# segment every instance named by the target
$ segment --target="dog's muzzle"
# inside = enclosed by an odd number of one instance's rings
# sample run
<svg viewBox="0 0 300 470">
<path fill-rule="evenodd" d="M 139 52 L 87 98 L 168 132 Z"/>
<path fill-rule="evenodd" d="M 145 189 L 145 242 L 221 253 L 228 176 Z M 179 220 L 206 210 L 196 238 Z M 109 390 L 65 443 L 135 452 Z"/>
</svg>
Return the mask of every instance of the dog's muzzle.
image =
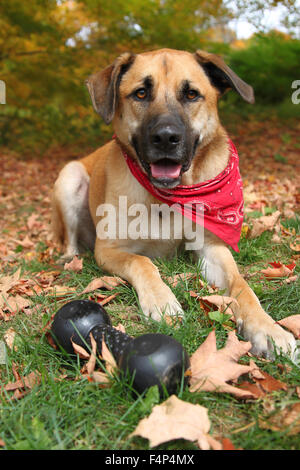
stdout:
<svg viewBox="0 0 300 470">
<path fill-rule="evenodd" d="M 177 186 L 180 182 L 182 173 L 187 170 L 189 163 L 189 154 L 187 142 L 187 130 L 182 120 L 179 116 L 167 115 L 159 115 L 142 126 L 140 139 L 136 137 L 136 149 L 141 163 L 148 175 L 154 185 L 160 187 L 167 187 L 169 188 Z"/>
</svg>

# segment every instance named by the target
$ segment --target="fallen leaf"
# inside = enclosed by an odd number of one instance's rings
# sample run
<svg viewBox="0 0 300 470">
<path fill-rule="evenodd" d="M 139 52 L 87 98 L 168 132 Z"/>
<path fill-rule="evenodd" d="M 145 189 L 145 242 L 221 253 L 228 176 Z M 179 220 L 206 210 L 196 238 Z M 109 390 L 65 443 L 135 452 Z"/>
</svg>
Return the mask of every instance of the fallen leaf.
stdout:
<svg viewBox="0 0 300 470">
<path fill-rule="evenodd" d="M 109 377 L 105 372 L 95 371 L 96 361 L 97 344 L 92 334 L 90 334 L 91 345 L 92 347 L 91 353 L 88 361 L 84 366 L 81 371 L 83 376 L 84 376 L 91 382 L 97 383 L 100 384 L 107 384 L 111 381 Z"/>
<path fill-rule="evenodd" d="M 103 288 L 108 290 L 112 290 L 116 287 L 118 286 L 126 283 L 127 282 L 118 277 L 108 276 L 103 276 L 99 278 L 96 278 L 90 282 L 86 288 L 82 291 L 82 294 L 92 292 L 98 289 L 102 289 Z"/>
<path fill-rule="evenodd" d="M 9 312 L 13 314 L 23 310 L 31 305 L 31 301 L 19 295 L 15 295 L 17 296 L 2 296 L 2 299 L 0 299 L 0 308 L 1 308 L 3 312 Z"/>
<path fill-rule="evenodd" d="M 92 381 L 99 384 L 108 384 L 110 383 L 110 379 L 106 373 L 104 372 L 98 371 L 94 371 L 92 375 Z"/>
<path fill-rule="evenodd" d="M 222 450 L 237 450 L 234 446 L 229 438 L 223 438 L 222 441 Z"/>
<path fill-rule="evenodd" d="M 280 390 L 286 390 L 288 389 L 287 385 L 280 381 L 276 379 L 269 374 L 264 371 L 261 371 L 262 375 L 263 375 L 263 379 L 255 378 L 254 379 L 257 385 L 258 385 L 262 388 L 264 392 L 269 393 Z"/>
<path fill-rule="evenodd" d="M 277 323 L 286 328 L 292 332 L 296 338 L 300 338 L 300 314 L 296 314 L 298 315 L 292 315 L 287 317 L 283 319 L 278 321 Z"/>
<path fill-rule="evenodd" d="M 4 294 L 6 293 L 19 281 L 20 277 L 21 269 L 19 268 L 13 275 L 9 276 L 2 277 L 0 280 L 0 293 Z"/>
<path fill-rule="evenodd" d="M 115 328 L 115 329 L 124 333 L 126 333 L 125 327 L 121 324 L 119 323 Z"/>
<path fill-rule="evenodd" d="M 249 382 L 250 381 L 243 381 L 239 386 L 240 389 L 250 392 L 253 396 L 253 397 L 257 399 L 261 398 L 265 396 L 265 393 L 257 384 Z"/>
<path fill-rule="evenodd" d="M 288 284 L 293 283 L 291 282 L 296 282 L 298 279 L 298 275 L 293 275 L 295 276 L 291 276 L 288 278 L 284 279 L 283 283 Z"/>
<path fill-rule="evenodd" d="M 101 356 L 102 358 L 105 362 L 105 368 L 107 372 L 109 375 L 113 375 L 114 371 L 118 368 L 117 364 L 113 356 L 109 350 L 103 338 L 102 342 L 101 351 Z"/>
<path fill-rule="evenodd" d="M 243 390 L 226 383 L 230 381 L 235 381 L 242 375 L 250 372 L 257 366 L 252 364 L 248 365 L 241 365 L 237 362 L 240 357 L 248 352 L 251 348 L 251 343 L 239 341 L 234 331 L 229 332 L 226 344 L 224 348 L 217 350 L 216 343 L 215 331 L 212 331 L 204 342 L 191 357 L 191 368 L 190 391 L 193 392 L 202 390 L 207 391 L 231 393 L 240 398 L 250 398 L 254 395 L 249 391 Z"/>
<path fill-rule="evenodd" d="M 70 340 L 72 344 L 74 351 L 81 359 L 89 359 L 90 357 L 90 353 L 87 352 L 83 347 L 72 341 L 72 337 Z"/>
<path fill-rule="evenodd" d="M 12 350 L 13 348 L 16 332 L 15 331 L 13 328 L 9 328 L 4 334 L 3 338 L 8 347 Z M 17 349 L 15 348 L 14 348 L 15 350 Z"/>
<path fill-rule="evenodd" d="M 87 378 L 90 382 L 94 382 L 100 384 L 106 384 L 110 383 L 110 376 L 114 371 L 117 367 L 115 360 L 105 344 L 104 340 L 102 340 L 102 354 L 101 358 L 105 363 L 105 372 L 95 370 L 96 362 L 97 344 L 92 334 L 90 334 L 91 346 L 91 352 L 88 352 L 82 347 L 71 340 L 74 351 L 82 359 L 89 360 L 81 369 L 82 376 Z"/>
<path fill-rule="evenodd" d="M 77 255 L 68 263 L 65 263 L 64 268 L 64 270 L 68 270 L 76 272 L 78 272 L 82 271 L 83 267 L 83 259 L 79 259 Z"/>
<path fill-rule="evenodd" d="M 188 272 L 186 273 L 182 273 L 174 275 L 175 276 L 167 277 L 166 279 L 171 286 L 174 287 L 176 287 L 181 281 L 181 283 L 186 281 L 197 277 L 197 274 L 195 273 Z M 202 282 L 199 278 L 199 280 L 202 286 L 203 284 Z"/>
<path fill-rule="evenodd" d="M 91 352 L 89 359 L 86 365 L 86 368 L 89 375 L 92 376 L 94 372 L 96 364 L 96 360 L 97 344 L 92 334 L 93 333 L 90 333 L 90 337 L 92 349 Z"/>
<path fill-rule="evenodd" d="M 287 435 L 295 435 L 300 433 L 300 401 L 290 406 L 287 406 L 283 409 L 277 413 L 273 414 L 269 417 L 259 419 L 259 427 L 264 429 L 268 429 L 274 431 L 283 431 L 287 433 Z"/>
<path fill-rule="evenodd" d="M 39 226 L 41 225 L 38 221 L 37 223 L 38 216 L 39 218 L 38 214 L 32 213 L 30 217 L 27 220 L 27 226 L 29 230 L 32 230 L 35 226 Z"/>
<path fill-rule="evenodd" d="M 271 262 L 273 263 L 268 263 L 273 267 L 269 267 L 266 269 L 261 270 L 260 273 L 264 275 L 267 279 L 272 279 L 276 278 L 287 277 L 293 274 L 296 265 L 297 264 L 293 263 L 289 265 L 285 265 L 281 263 L 276 263 Z"/>
<path fill-rule="evenodd" d="M 50 286 L 44 290 L 49 294 L 58 297 L 63 297 L 68 294 L 76 292 L 76 291 L 75 287 L 72 287 L 60 285 L 56 285 L 54 286 Z"/>
<path fill-rule="evenodd" d="M 252 224 L 252 228 L 248 234 L 248 238 L 252 239 L 257 237 L 267 230 L 272 231 L 277 223 L 281 214 L 281 212 L 280 211 L 276 211 L 271 215 L 267 216 L 263 216 L 259 218 L 251 220 Z"/>
<path fill-rule="evenodd" d="M 286 384 L 276 379 L 266 372 L 261 370 L 257 366 L 252 369 L 249 375 L 253 379 L 255 383 L 244 382 L 239 385 L 243 390 L 247 390 L 253 393 L 256 398 L 264 397 L 267 393 L 271 393 L 274 391 L 283 390 L 287 390 L 288 388 Z M 250 361 L 250 365 L 256 366 L 255 365 L 254 361 Z"/>
<path fill-rule="evenodd" d="M 150 415 L 140 421 L 133 433 L 128 437 L 141 436 L 149 440 L 150 447 L 155 447 L 165 442 L 177 439 L 185 439 L 197 443 L 200 449 L 207 450 L 211 448 L 208 434 L 210 427 L 210 422 L 207 409 L 197 404 L 191 404 L 183 401 L 173 395 L 161 404 L 154 406 Z"/>
<path fill-rule="evenodd" d="M 296 241 L 292 242 L 291 241 L 289 245 L 290 247 L 293 251 L 300 252 L 300 237 L 297 237 Z"/>
<path fill-rule="evenodd" d="M 225 313 L 231 316 L 231 319 L 234 319 L 234 316 L 233 311 L 230 306 L 232 304 L 237 306 L 238 307 L 239 305 L 236 299 L 231 297 L 218 295 L 219 294 L 213 294 L 215 295 L 205 296 L 197 296 L 197 297 L 200 302 L 203 309 L 208 313 L 211 309 L 211 307 L 216 307 L 218 311 L 222 312 L 220 313 Z M 208 305 L 210 308 L 208 309 L 205 308 L 205 305 Z"/>
<path fill-rule="evenodd" d="M 105 298 L 99 302 L 102 306 L 103 306 L 108 303 L 115 298 L 118 294 L 119 293 L 115 293 L 107 297 L 103 297 Z"/>
<path fill-rule="evenodd" d="M 41 375 L 38 371 L 34 371 L 32 372 L 26 376 L 18 378 L 15 382 L 11 382 L 3 386 L 3 390 L 7 392 L 11 391 L 15 391 L 13 398 L 14 398 L 18 399 L 23 398 L 24 395 L 36 385 L 40 383 L 41 379 Z M 16 377 L 19 377 L 19 373 L 18 376 Z"/>
<path fill-rule="evenodd" d="M 34 247 L 34 243 L 30 240 L 28 235 L 23 239 L 25 240 L 20 240 L 12 239 L 13 241 L 24 248 L 30 248 Z"/>
</svg>

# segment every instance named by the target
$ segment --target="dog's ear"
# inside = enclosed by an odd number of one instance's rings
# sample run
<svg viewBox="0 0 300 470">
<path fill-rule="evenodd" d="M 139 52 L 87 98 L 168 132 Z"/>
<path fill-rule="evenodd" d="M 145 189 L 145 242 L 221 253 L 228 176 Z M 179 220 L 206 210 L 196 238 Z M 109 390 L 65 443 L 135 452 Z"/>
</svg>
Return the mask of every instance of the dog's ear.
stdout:
<svg viewBox="0 0 300 470">
<path fill-rule="evenodd" d="M 238 92 L 243 99 L 249 103 L 253 104 L 255 101 L 253 88 L 236 75 L 236 73 L 229 67 L 226 64 L 221 57 L 201 50 L 196 50 L 195 57 L 197 61 L 202 67 L 209 78 L 213 86 L 218 89 L 221 95 L 222 95 L 231 88 Z"/>
<path fill-rule="evenodd" d="M 94 109 L 102 117 L 106 124 L 109 124 L 112 120 L 116 109 L 118 97 L 118 90 L 121 79 L 124 74 L 129 68 L 133 62 L 135 57 L 132 53 L 124 53 L 115 60 L 113 64 L 107 67 L 103 70 L 92 75 L 85 81 L 90 94 Z"/>
</svg>

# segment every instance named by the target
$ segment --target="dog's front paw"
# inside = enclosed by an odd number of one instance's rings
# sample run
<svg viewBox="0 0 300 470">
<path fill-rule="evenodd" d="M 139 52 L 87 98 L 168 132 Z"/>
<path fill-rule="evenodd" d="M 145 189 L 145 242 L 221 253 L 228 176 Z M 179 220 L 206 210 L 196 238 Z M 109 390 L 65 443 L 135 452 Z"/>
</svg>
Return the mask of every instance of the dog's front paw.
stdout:
<svg viewBox="0 0 300 470">
<path fill-rule="evenodd" d="M 259 318 L 255 317 L 255 318 L 248 317 L 243 320 L 241 318 L 237 320 L 238 333 L 242 335 L 247 340 L 251 342 L 252 346 L 250 352 L 256 356 L 263 357 L 270 360 L 274 360 L 275 355 L 274 350 L 278 353 L 282 353 L 290 356 L 293 361 L 296 361 L 297 357 L 297 346 L 296 341 L 292 334 L 286 331 L 264 312 L 263 311 Z"/>
<path fill-rule="evenodd" d="M 149 287 L 144 289 L 139 295 L 139 299 L 140 305 L 144 314 L 149 317 L 156 321 L 161 321 L 164 316 L 178 316 L 182 317 L 184 313 L 180 304 L 171 290 L 166 284 L 162 283 L 160 286 L 156 286 L 152 289 Z"/>
</svg>

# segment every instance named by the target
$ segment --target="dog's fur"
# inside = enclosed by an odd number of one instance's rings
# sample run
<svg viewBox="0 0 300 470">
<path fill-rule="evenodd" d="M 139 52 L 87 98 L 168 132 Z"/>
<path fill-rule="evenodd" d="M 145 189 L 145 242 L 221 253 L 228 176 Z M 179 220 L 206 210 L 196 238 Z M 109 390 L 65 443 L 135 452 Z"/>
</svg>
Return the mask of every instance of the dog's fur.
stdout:
<svg viewBox="0 0 300 470">
<path fill-rule="evenodd" d="M 218 98 L 231 87 L 248 102 L 254 103 L 253 89 L 244 82 L 217 56 L 201 51 L 192 54 L 187 52 L 164 49 L 157 51 L 134 55 L 126 53 L 117 58 L 113 64 L 89 78 L 87 84 L 95 110 L 100 114 L 106 123 L 112 122 L 117 139 L 113 140 L 81 160 L 68 163 L 61 171 L 55 185 L 53 195 L 53 230 L 57 239 L 66 246 L 65 260 L 78 253 L 80 243 L 94 250 L 96 262 L 102 268 L 129 281 L 136 288 L 142 312 L 156 320 L 160 320 L 162 314 L 177 315 L 183 314 L 181 307 L 170 288 L 163 282 L 157 268 L 149 258 L 172 256 L 184 241 L 171 236 L 169 240 L 104 240 L 96 236 L 95 228 L 100 219 L 95 212 L 100 204 L 107 203 L 118 206 L 119 196 L 127 196 L 128 204 L 141 203 L 148 207 L 158 201 L 144 189 L 132 175 L 124 159 L 122 148 L 135 159 L 157 187 L 173 187 L 179 184 L 191 185 L 213 178 L 227 166 L 229 156 L 227 135 L 219 120 L 217 108 Z M 295 356 L 296 344 L 292 335 L 281 328 L 262 308 L 256 296 L 239 273 L 237 266 L 227 246 L 210 232 L 205 231 L 205 244 L 203 249 L 195 252 L 196 258 L 200 261 L 203 273 L 209 282 L 227 291 L 230 296 L 236 298 L 239 304 L 232 304 L 239 333 L 252 343 L 252 353 L 270 358 L 274 356 L 274 344 L 284 352 Z M 176 180 L 155 179 L 151 175 L 151 164 L 162 158 L 168 158 L 183 165 L 180 175 Z M 172 148 L 157 147 L 152 135 L 168 129 L 179 133 L 180 143 Z M 187 94 L 190 89 L 197 90 L 196 99 L 189 99 Z M 145 89 L 146 97 L 138 98 L 136 90 Z"/>
</svg>

